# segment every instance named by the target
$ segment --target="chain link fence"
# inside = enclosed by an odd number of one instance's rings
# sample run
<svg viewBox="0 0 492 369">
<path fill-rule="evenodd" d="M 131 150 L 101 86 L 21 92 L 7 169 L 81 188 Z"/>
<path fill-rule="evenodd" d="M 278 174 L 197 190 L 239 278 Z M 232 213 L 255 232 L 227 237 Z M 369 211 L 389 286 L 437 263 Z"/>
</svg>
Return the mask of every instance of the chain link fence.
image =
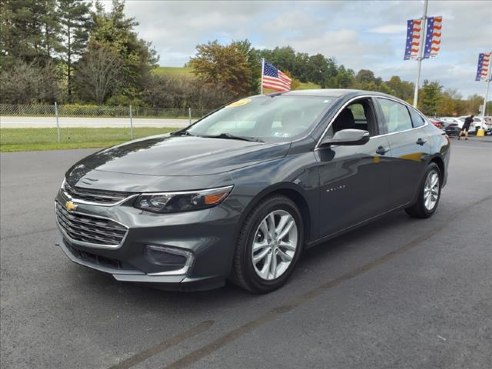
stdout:
<svg viewBox="0 0 492 369">
<path fill-rule="evenodd" d="M 29 116 L 33 117 L 42 116 L 55 116 L 57 113 L 59 117 L 105 117 L 109 118 L 116 117 L 130 117 L 131 114 L 136 118 L 179 118 L 183 119 L 194 118 L 198 118 L 212 110 L 210 109 L 184 108 L 170 108 L 131 106 L 109 106 L 87 105 L 69 104 L 71 105 L 60 105 L 56 104 L 50 105 L 20 105 L 0 104 L 0 116 Z"/>
<path fill-rule="evenodd" d="M 1 145 L 12 145 L 18 143 L 33 143 L 37 144 L 91 142 L 105 144 L 128 140 L 178 129 L 190 125 L 200 117 L 208 113 L 211 109 L 171 108 L 156 108 L 125 106 L 67 105 L 14 105 L 0 104 L 0 126 L 2 130 Z M 21 136 L 18 132 L 17 128 L 23 128 Z"/>
</svg>

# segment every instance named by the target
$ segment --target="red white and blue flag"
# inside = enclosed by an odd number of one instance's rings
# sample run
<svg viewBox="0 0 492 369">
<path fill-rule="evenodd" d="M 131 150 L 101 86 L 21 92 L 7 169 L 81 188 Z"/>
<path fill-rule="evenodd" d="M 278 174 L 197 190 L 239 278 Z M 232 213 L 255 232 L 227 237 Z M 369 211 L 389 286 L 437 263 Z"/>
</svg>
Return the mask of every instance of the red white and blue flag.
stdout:
<svg viewBox="0 0 492 369">
<path fill-rule="evenodd" d="M 442 16 L 438 16 L 436 17 L 428 17 L 427 21 L 425 45 L 423 58 L 435 57 L 438 53 L 440 49 L 441 41 L 442 20 Z"/>
<path fill-rule="evenodd" d="M 406 46 L 405 51 L 404 60 L 412 59 L 416 59 L 419 54 L 420 42 L 422 35 L 422 20 L 420 19 L 407 20 L 407 33 Z"/>
<path fill-rule="evenodd" d="M 442 20 L 442 16 L 438 16 L 436 17 L 430 17 L 426 18 L 425 41 L 423 45 L 424 48 L 422 58 L 424 59 L 436 56 L 440 50 L 441 40 Z M 422 19 L 407 20 L 407 34 L 404 60 L 413 59 L 418 59 L 420 52 L 421 39 L 424 37 L 424 28 Z"/>
<path fill-rule="evenodd" d="M 265 60 L 263 60 L 263 64 L 262 87 L 272 89 L 276 91 L 283 92 L 290 91 L 291 87 L 291 79 L 285 74 L 271 64 Z"/>
<path fill-rule="evenodd" d="M 489 75 L 490 64 L 491 60 L 491 55 L 492 53 L 488 52 L 490 53 L 481 53 L 479 54 L 477 70 L 476 79 L 476 81 L 486 80 Z"/>
</svg>

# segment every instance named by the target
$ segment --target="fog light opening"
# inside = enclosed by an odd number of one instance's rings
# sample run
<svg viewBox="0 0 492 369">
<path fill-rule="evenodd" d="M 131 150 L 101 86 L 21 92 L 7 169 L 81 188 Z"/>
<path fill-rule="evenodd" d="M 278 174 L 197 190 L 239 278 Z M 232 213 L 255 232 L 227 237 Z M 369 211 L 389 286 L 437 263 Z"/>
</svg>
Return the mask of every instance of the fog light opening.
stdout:
<svg viewBox="0 0 492 369">
<path fill-rule="evenodd" d="M 149 273 L 149 275 L 177 275 L 186 274 L 190 267 L 193 261 L 193 256 L 192 252 L 185 250 L 172 247 L 156 245 L 147 245 L 145 248 L 144 255 L 147 260 L 153 264 L 161 266 L 166 271 L 154 273 Z"/>
</svg>

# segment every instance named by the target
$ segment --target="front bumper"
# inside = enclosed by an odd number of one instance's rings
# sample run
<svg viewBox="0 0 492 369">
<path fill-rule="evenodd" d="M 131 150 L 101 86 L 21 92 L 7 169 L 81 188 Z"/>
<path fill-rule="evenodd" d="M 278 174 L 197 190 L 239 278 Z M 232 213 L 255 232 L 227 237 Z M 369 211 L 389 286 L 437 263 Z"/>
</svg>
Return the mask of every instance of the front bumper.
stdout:
<svg viewBox="0 0 492 369">
<path fill-rule="evenodd" d="M 230 274 L 236 239 L 237 226 L 241 212 L 241 208 L 233 206 L 236 202 L 227 200 L 219 206 L 209 209 L 183 213 L 165 214 L 156 214 L 143 211 L 124 203 L 113 206 L 103 206 L 91 204 L 79 203 L 74 200 L 78 207 L 68 214 L 99 219 L 106 219 L 126 227 L 127 231 L 120 244 L 114 245 L 95 245 L 70 237 L 65 226 L 61 225 L 59 216 L 57 216 L 57 223 L 62 235 L 58 244 L 70 260 L 80 265 L 110 274 L 118 281 L 146 283 L 154 283 L 166 289 L 194 290 L 221 287 Z M 185 264 L 173 268 L 157 261 L 148 254 L 149 247 L 176 250 L 188 256 Z M 61 190 L 55 201 L 60 206 L 64 206 L 67 200 Z"/>
<path fill-rule="evenodd" d="M 157 285 L 161 288 L 167 290 L 194 291 L 207 290 L 222 287 L 225 283 L 226 278 L 222 276 L 195 277 L 189 277 L 185 275 L 149 275 L 137 270 L 128 269 L 126 270 L 107 266 L 111 261 L 99 258 L 92 254 L 92 257 L 87 254 L 82 254 L 75 249 L 62 237 L 54 244 L 60 247 L 69 259 L 74 263 L 102 272 L 109 274 L 118 281 L 140 283 L 149 283 Z"/>
</svg>

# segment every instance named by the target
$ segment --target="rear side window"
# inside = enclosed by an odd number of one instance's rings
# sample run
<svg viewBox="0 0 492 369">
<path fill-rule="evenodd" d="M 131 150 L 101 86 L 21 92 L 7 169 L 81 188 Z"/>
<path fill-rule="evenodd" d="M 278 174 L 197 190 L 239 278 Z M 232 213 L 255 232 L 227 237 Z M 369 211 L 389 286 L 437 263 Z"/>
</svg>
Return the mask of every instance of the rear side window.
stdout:
<svg viewBox="0 0 492 369">
<path fill-rule="evenodd" d="M 413 109 L 410 108 L 409 110 L 412 119 L 413 127 L 419 127 L 424 125 L 425 123 L 425 121 L 423 117 Z"/>
<path fill-rule="evenodd" d="M 399 132 L 413 128 L 412 121 L 408 110 L 405 105 L 399 103 L 391 100 L 379 98 L 378 100 L 380 104 L 385 120 L 388 132 L 389 133 Z"/>
</svg>

